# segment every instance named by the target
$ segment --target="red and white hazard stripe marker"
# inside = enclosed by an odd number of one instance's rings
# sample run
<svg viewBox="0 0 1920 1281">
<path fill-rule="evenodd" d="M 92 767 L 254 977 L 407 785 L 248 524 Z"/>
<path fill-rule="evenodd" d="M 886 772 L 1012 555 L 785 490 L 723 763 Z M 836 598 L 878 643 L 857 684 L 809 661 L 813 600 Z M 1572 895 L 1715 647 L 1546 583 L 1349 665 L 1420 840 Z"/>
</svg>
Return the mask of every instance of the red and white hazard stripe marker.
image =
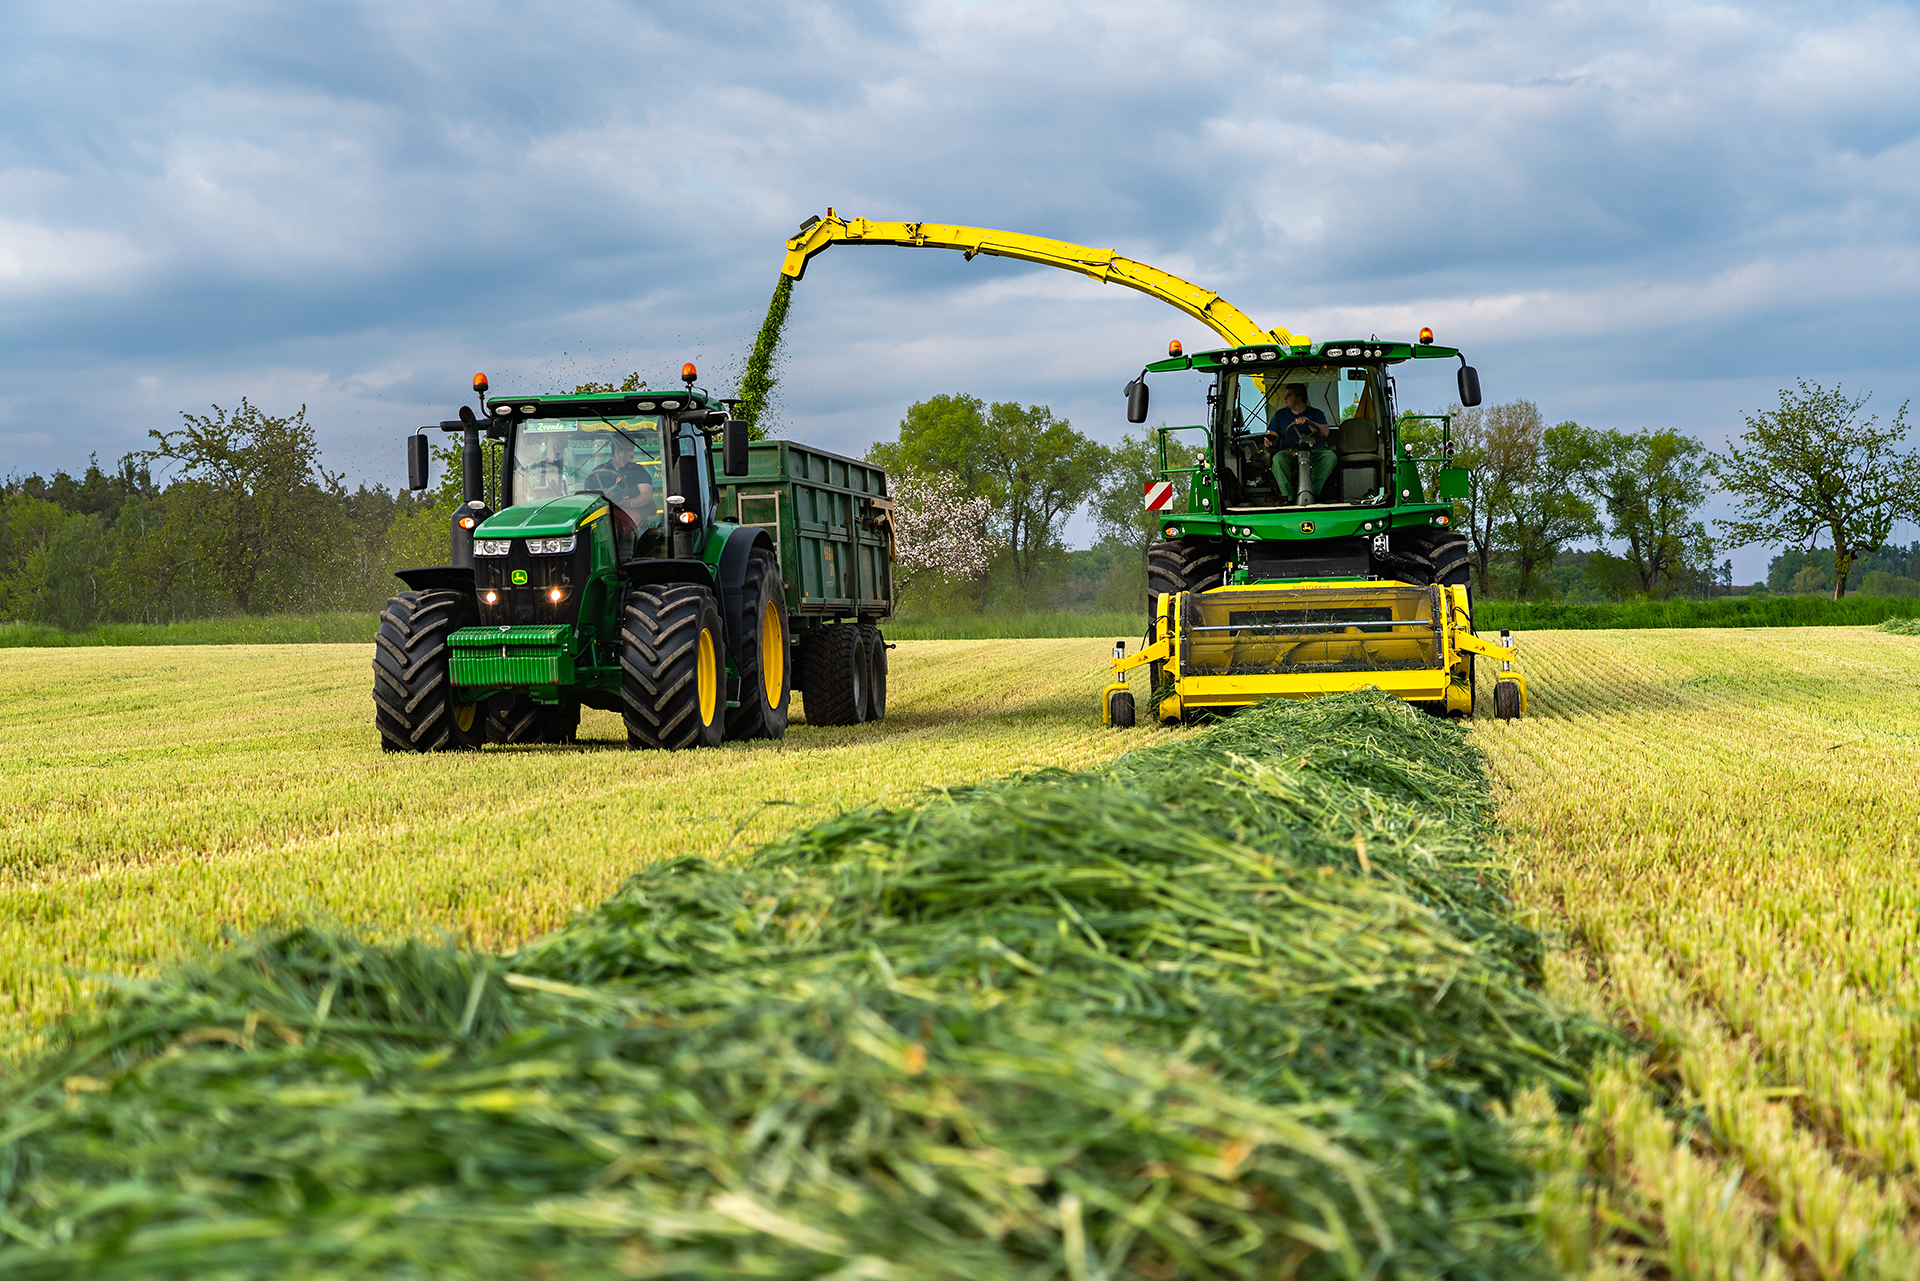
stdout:
<svg viewBox="0 0 1920 1281">
<path fill-rule="evenodd" d="M 1157 511 L 1170 510 L 1173 504 L 1174 488 L 1172 481 L 1161 480 L 1145 482 L 1144 505 L 1146 510 Z"/>
</svg>

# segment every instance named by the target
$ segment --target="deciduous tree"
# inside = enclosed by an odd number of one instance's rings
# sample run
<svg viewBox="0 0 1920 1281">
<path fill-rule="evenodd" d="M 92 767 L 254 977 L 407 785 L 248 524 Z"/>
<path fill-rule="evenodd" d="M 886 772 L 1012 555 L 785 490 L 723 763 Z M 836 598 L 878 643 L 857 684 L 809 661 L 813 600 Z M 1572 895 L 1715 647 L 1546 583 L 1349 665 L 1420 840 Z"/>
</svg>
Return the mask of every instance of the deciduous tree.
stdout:
<svg viewBox="0 0 1920 1281">
<path fill-rule="evenodd" d="M 1834 548 L 1833 599 L 1843 598 L 1854 558 L 1880 548 L 1898 519 L 1920 519 L 1920 455 L 1897 448 L 1907 435 L 1906 402 L 1883 429 L 1875 415 L 1859 416 L 1872 393 L 1855 397 L 1798 379 L 1798 393 L 1781 390 L 1779 409 L 1745 417 L 1746 431 L 1713 465 L 1724 485 L 1739 501 L 1740 515 L 1720 524 L 1725 538 L 1734 546 L 1754 543 L 1799 544 L 1810 549 L 1823 531 L 1829 535 Z"/>
</svg>

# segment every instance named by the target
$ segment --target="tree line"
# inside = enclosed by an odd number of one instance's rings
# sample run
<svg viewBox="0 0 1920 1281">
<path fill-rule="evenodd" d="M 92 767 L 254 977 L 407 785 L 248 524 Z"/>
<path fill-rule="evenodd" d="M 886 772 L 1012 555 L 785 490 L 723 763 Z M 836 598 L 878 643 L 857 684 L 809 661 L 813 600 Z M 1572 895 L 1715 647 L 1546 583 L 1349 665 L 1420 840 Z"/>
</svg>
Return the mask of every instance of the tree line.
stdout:
<svg viewBox="0 0 1920 1281">
<path fill-rule="evenodd" d="M 1920 459 L 1904 449 L 1906 405 L 1884 426 L 1864 411 L 1868 399 L 1801 382 L 1718 456 L 1683 432 L 1594 429 L 1569 420 L 1548 427 L 1538 407 L 1524 399 L 1472 411 L 1453 407 L 1454 462 L 1473 471 L 1474 486 L 1455 516 L 1470 542 L 1476 589 L 1485 597 L 1612 600 L 1703 594 L 1731 580 L 1724 550 L 1750 541 L 1788 547 L 1769 572 L 1771 590 L 1920 594 L 1920 542 L 1907 552 L 1886 543 L 1895 521 L 1920 519 Z M 457 449 L 440 449 L 439 486 L 422 495 L 363 485 L 351 490 L 324 464 L 305 410 L 279 417 L 242 400 L 237 409 L 189 415 L 108 470 L 93 460 L 83 473 L 0 481 L 0 617 L 80 629 L 99 622 L 166 622 L 225 614 L 378 610 L 394 590 L 393 569 L 444 561 L 449 518 L 458 500 Z M 871 445 L 867 456 L 894 475 L 904 542 L 898 582 L 909 606 L 930 612 L 1048 608 L 1133 610 L 1144 606 L 1143 554 L 1159 522 L 1142 509 L 1142 487 L 1158 473 L 1158 442 L 1150 430 L 1105 446 L 1043 406 L 943 393 L 910 406 L 893 439 Z M 1437 423 L 1409 416 L 1401 429 L 1417 455 L 1438 455 Z M 1735 500 L 1736 514 L 1710 531 L 1699 512 L 1717 488 Z M 1068 547 L 1068 521 L 1085 511 L 1099 536 L 1091 548 Z M 616 390 L 615 384 L 582 384 L 576 391 Z"/>
</svg>

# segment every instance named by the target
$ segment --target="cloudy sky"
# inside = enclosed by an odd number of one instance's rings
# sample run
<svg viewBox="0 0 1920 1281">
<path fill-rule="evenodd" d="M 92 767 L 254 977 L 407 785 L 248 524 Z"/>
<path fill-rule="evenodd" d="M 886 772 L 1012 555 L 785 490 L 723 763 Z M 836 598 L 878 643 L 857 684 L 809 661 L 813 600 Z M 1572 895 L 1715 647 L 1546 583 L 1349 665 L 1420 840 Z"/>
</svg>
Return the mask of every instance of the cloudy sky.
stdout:
<svg viewBox="0 0 1920 1281">
<path fill-rule="evenodd" d="M 1920 302 L 1920 17 L 1912 6 L 1767 4 L 1096 3 L 647 4 L 287 3 L 14 0 L 0 11 L 0 474 L 80 468 L 94 451 L 107 463 L 206 404 L 308 407 L 331 461 L 357 480 L 396 482 L 408 429 L 450 415 L 477 369 L 499 389 L 552 390 L 637 369 L 658 384 L 691 358 L 724 387 L 764 312 L 786 237 L 809 212 L 974 223 L 1111 247 L 1216 288 L 1258 319 L 1315 335 L 1410 335 L 1423 324 L 1471 353 L 1491 400 L 1534 399 L 1547 417 L 1606 427 L 1679 427 L 1716 446 L 1798 377 L 1871 392 L 1884 417 L 1920 388 L 1902 336 Z M 816 260 L 796 291 L 781 405 L 783 434 L 852 452 L 891 435 L 906 405 L 942 390 L 1049 404 L 1101 440 L 1125 430 L 1119 387 L 1171 337 L 1206 346 L 1202 328 L 1148 298 L 1056 271 L 926 250 L 837 249 Z M 1155 414 L 1192 422 L 1199 385 L 1157 384 Z M 1404 399 L 1442 403 L 1451 380 L 1441 370 L 1402 379 Z M 1765 571 L 1765 548 L 1734 554 L 1741 582 Z"/>
</svg>

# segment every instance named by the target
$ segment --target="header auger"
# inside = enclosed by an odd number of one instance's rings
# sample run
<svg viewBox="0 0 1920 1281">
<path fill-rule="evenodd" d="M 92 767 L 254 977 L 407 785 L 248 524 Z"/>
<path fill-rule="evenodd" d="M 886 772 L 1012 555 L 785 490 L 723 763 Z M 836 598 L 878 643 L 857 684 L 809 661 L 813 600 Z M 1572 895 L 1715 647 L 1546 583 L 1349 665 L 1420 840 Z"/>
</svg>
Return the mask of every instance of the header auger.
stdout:
<svg viewBox="0 0 1920 1281">
<path fill-rule="evenodd" d="M 948 224 L 841 217 L 832 209 L 809 219 L 787 243 L 783 274 L 799 280 L 812 257 L 836 244 L 888 245 L 981 253 L 1060 268 L 1147 293 L 1205 324 L 1230 346 L 1188 355 L 1176 344 L 1125 387 L 1128 422 L 1146 422 L 1149 374 L 1198 372 L 1207 378 L 1204 423 L 1157 429 L 1160 481 L 1147 484 L 1147 508 L 1169 513 L 1148 553 L 1149 614 L 1144 645 L 1131 657 L 1115 645 L 1115 681 L 1102 692 L 1103 718 L 1112 725 L 1134 724 L 1134 704 L 1124 676 L 1137 665 L 1150 668 L 1152 707 L 1161 720 L 1174 721 L 1279 697 L 1298 698 L 1374 685 L 1437 714 L 1472 715 L 1475 657 L 1495 660 L 1494 712 L 1505 719 L 1524 712 L 1527 691 L 1506 632 L 1497 646 L 1474 633 L 1466 540 L 1452 526 L 1454 500 L 1469 496 L 1472 477 L 1454 464 L 1450 417 L 1401 413 L 1392 367 L 1429 358 L 1457 361 L 1459 402 L 1469 408 L 1482 402 L 1478 376 L 1459 350 L 1435 344 L 1429 328 L 1411 343 L 1356 338 L 1319 343 L 1281 327 L 1264 328 L 1218 293 L 1112 251 L 1020 233 Z M 1404 430 L 1413 424 L 1438 424 L 1438 452 L 1419 454 Z M 1438 465 L 1430 491 L 1420 465 Z M 1171 509 L 1184 488 L 1184 511 Z"/>
</svg>

